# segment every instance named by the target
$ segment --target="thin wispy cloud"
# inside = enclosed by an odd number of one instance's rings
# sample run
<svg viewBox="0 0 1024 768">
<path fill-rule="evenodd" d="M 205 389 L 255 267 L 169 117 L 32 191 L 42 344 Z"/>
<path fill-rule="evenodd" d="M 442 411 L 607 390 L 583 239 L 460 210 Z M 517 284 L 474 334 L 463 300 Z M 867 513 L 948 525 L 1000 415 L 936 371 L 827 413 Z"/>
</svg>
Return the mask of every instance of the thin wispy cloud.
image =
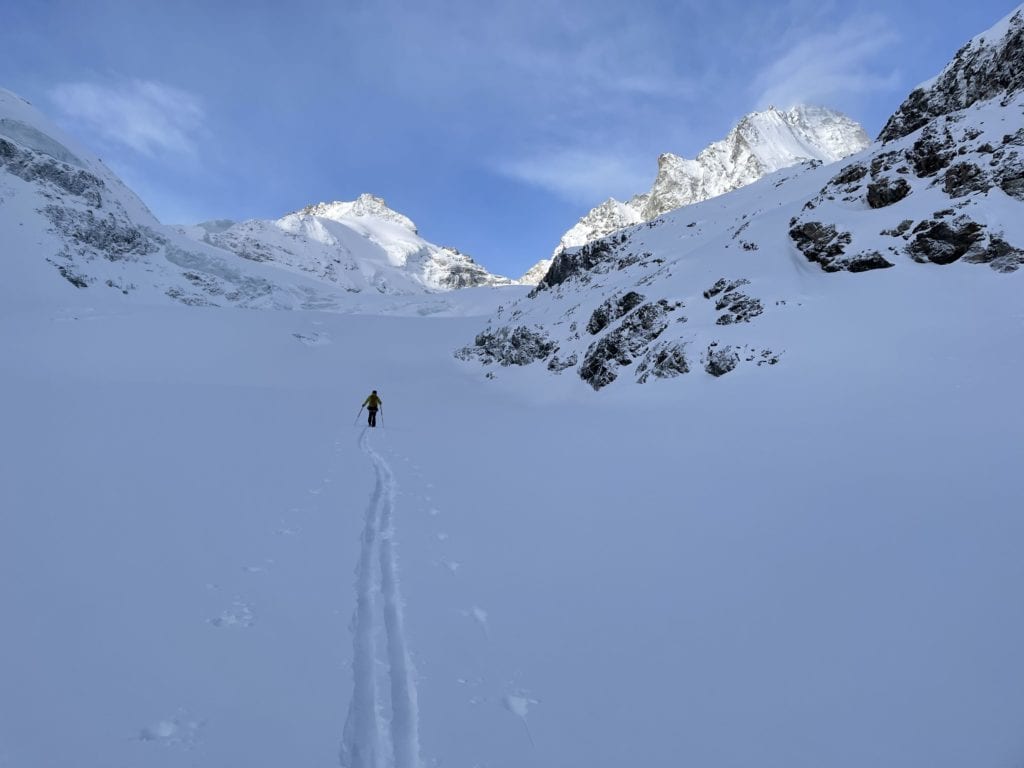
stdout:
<svg viewBox="0 0 1024 768">
<path fill-rule="evenodd" d="M 159 82 L 134 79 L 109 83 L 89 82 L 62 83 L 51 90 L 50 97 L 62 113 L 65 120 L 73 122 L 106 142 L 126 147 L 148 157 L 167 155 L 195 157 L 206 116 L 199 99 L 186 91 Z"/>
<path fill-rule="evenodd" d="M 525 157 L 495 163 L 495 169 L 502 175 L 542 188 L 571 203 L 591 206 L 610 196 L 616 196 L 624 199 L 649 187 L 654 173 L 653 161 L 648 158 L 648 162 L 632 153 L 611 151 L 592 151 L 576 148 L 548 150 Z"/>
<path fill-rule="evenodd" d="M 877 14 L 847 21 L 834 28 L 800 38 L 758 75 L 753 84 L 759 108 L 773 104 L 784 108 L 800 103 L 831 104 L 837 99 L 886 90 L 898 86 L 899 78 L 891 57 L 883 54 L 899 40 L 892 23 Z"/>
</svg>

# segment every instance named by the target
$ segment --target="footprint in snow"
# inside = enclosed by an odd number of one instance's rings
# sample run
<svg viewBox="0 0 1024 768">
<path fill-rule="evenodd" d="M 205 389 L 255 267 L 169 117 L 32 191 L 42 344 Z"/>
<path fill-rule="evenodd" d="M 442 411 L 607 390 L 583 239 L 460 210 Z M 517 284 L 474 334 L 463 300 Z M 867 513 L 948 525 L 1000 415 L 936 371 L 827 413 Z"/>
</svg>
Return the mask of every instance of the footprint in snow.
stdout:
<svg viewBox="0 0 1024 768">
<path fill-rule="evenodd" d="M 331 342 L 330 337 L 326 334 L 319 332 L 311 332 L 306 334 L 298 333 L 293 333 L 292 336 L 307 346 L 322 346 Z"/>
<path fill-rule="evenodd" d="M 441 532 L 436 534 L 437 540 L 441 542 L 447 541 L 449 538 L 449 534 L 445 532 Z"/>
<path fill-rule="evenodd" d="M 439 510 L 435 508 L 431 508 L 430 510 L 429 508 L 429 515 L 432 516 L 436 516 L 440 515 L 440 510 Z"/>
<path fill-rule="evenodd" d="M 183 713 L 179 715 L 157 721 L 140 729 L 137 736 L 138 741 L 155 743 L 165 746 L 179 746 L 188 749 L 195 745 L 201 731 L 205 724 L 201 721 L 193 720 Z"/>
<path fill-rule="evenodd" d="M 255 619 L 254 614 L 250 606 L 243 602 L 236 602 L 229 608 L 224 610 L 218 617 L 208 620 L 208 623 L 216 627 L 238 627 L 247 628 L 253 626 Z"/>
<path fill-rule="evenodd" d="M 534 740 L 526 718 L 532 705 L 539 704 L 538 700 L 530 698 L 521 692 L 517 692 L 504 695 L 501 700 L 502 706 L 520 719 L 523 725 L 532 746 L 537 747 Z"/>
<path fill-rule="evenodd" d="M 481 629 L 486 637 L 489 637 L 488 616 L 487 612 L 479 607 L 475 606 L 470 609 L 469 614 Z"/>
<path fill-rule="evenodd" d="M 439 564 L 445 567 L 451 574 L 456 574 L 460 567 L 461 567 L 461 563 L 457 561 L 445 559 L 440 559 Z"/>
<path fill-rule="evenodd" d="M 270 559 L 265 560 L 263 565 L 254 565 L 244 566 L 242 570 L 247 573 L 255 574 L 267 572 L 270 566 L 274 565 L 274 560 Z"/>
</svg>

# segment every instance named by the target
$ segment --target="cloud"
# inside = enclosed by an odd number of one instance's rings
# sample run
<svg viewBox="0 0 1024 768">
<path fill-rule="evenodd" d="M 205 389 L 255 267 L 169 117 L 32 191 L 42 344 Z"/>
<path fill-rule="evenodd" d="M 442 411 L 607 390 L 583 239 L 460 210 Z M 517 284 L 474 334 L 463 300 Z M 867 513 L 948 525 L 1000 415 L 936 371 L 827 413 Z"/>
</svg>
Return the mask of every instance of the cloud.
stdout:
<svg viewBox="0 0 1024 768">
<path fill-rule="evenodd" d="M 608 151 L 593 151 L 577 148 L 549 150 L 541 154 L 495 163 L 496 170 L 503 175 L 540 187 L 574 204 L 594 205 L 611 194 L 624 199 L 650 187 L 653 173 L 644 173 L 640 170 L 651 165 L 650 158 L 638 157 L 631 153 Z"/>
<path fill-rule="evenodd" d="M 760 73 L 753 83 L 759 107 L 771 105 L 789 107 L 799 103 L 826 104 L 855 95 L 871 93 L 895 87 L 899 84 L 898 74 L 892 66 L 892 58 L 881 54 L 898 40 L 893 25 L 880 15 L 870 15 L 854 20 L 849 20 L 832 29 L 802 38 Z"/>
<path fill-rule="evenodd" d="M 187 92 L 159 82 L 134 79 L 111 83 L 73 82 L 60 84 L 49 95 L 67 120 L 109 142 L 127 147 L 147 157 L 170 155 L 195 157 L 206 115 L 198 98 Z"/>
</svg>

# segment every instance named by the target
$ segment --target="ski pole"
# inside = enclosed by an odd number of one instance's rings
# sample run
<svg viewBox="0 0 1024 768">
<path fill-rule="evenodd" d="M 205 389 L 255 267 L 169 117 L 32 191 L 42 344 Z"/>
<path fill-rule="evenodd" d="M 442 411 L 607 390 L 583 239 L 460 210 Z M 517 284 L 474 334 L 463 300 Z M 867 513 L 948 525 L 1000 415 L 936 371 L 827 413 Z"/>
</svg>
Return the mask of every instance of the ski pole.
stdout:
<svg viewBox="0 0 1024 768">
<path fill-rule="evenodd" d="M 354 420 L 354 425 L 359 423 L 358 422 L 359 418 L 361 415 L 363 408 L 363 406 L 361 406 L 358 413 L 355 422 Z"/>
<path fill-rule="evenodd" d="M 382 405 L 381 403 L 380 408 L 381 426 L 383 426 L 383 410 Z"/>
</svg>

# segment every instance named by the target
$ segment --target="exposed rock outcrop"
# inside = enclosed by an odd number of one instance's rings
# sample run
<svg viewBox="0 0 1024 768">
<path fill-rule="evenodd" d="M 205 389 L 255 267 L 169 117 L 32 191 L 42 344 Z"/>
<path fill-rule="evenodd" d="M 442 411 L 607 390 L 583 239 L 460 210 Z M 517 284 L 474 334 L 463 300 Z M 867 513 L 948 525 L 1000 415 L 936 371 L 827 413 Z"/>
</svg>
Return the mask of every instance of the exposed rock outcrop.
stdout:
<svg viewBox="0 0 1024 768">
<path fill-rule="evenodd" d="M 634 291 L 630 291 L 620 296 L 611 297 L 594 310 L 586 326 L 586 330 L 590 335 L 595 335 L 642 303 L 645 299 L 642 295 Z"/>
<path fill-rule="evenodd" d="M 816 221 L 793 225 L 789 233 L 794 242 L 808 260 L 820 264 L 825 272 L 836 272 L 840 271 L 861 272 L 895 266 L 876 251 L 857 252 L 847 255 L 846 248 L 853 242 L 850 232 L 839 232 L 835 226 Z"/>
<path fill-rule="evenodd" d="M 625 317 L 617 328 L 608 333 L 589 347 L 579 368 L 579 376 L 597 390 L 614 381 L 618 374 L 617 368 L 631 364 L 668 326 L 667 314 L 675 309 L 665 299 L 657 302 L 643 304 Z"/>
<path fill-rule="evenodd" d="M 1006 99 L 1024 87 L 1024 12 L 1018 10 L 987 33 L 975 38 L 959 50 L 953 59 L 936 78 L 915 89 L 887 122 L 879 136 L 881 142 L 890 142 L 911 134 L 934 119 L 967 108 L 980 101 L 996 98 Z"/>
<path fill-rule="evenodd" d="M 548 357 L 557 347 L 542 330 L 535 330 L 524 326 L 506 327 L 485 331 L 477 335 L 473 345 L 461 349 L 456 352 L 457 357 L 464 360 L 477 359 L 486 364 L 497 363 L 503 366 L 515 365 L 519 366 L 526 365 Z"/>
</svg>

